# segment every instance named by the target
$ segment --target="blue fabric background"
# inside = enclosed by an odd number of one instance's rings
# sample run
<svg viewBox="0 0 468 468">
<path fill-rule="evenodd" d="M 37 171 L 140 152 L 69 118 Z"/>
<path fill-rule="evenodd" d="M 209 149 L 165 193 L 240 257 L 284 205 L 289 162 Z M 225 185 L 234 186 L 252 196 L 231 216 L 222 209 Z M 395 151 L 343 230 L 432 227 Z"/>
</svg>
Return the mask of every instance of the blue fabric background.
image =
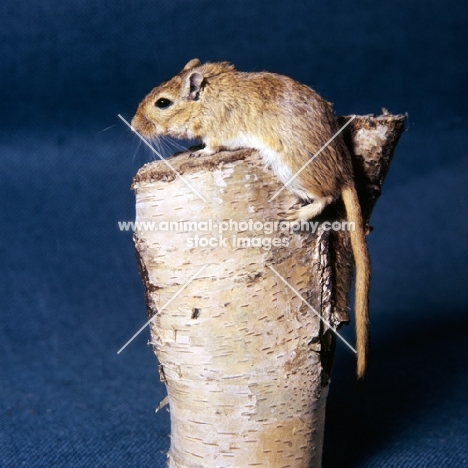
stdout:
<svg viewBox="0 0 468 468">
<path fill-rule="evenodd" d="M 463 467 L 468 465 L 468 354 L 466 118 L 466 2 L 457 0 L 330 1 L 110 0 L 95 2 L 88 0 L 3 0 L 0 4 L 0 230 L 0 467 L 163 467 L 169 445 L 169 413 L 153 411 L 166 392 L 158 377 L 156 360 L 147 344 L 148 332 L 142 334 L 120 356 L 115 353 L 145 321 L 143 294 L 134 256 L 131 234 L 118 231 L 117 221 L 134 219 L 134 197 L 129 187 L 138 168 L 152 157 L 117 117 L 118 112 L 130 119 L 140 99 L 155 85 L 177 72 L 189 59 L 229 60 L 242 70 L 268 70 L 287 74 L 308 84 L 335 104 L 337 113 L 379 113 L 382 106 L 394 113 L 408 113 L 407 132 L 403 135 L 372 222 L 376 230 L 368 237 L 373 262 L 371 366 L 365 384 L 355 386 L 353 356 L 339 344 L 329 401 L 323 467 Z M 346 327 L 346 336 L 352 340 L 352 327 Z"/>
</svg>

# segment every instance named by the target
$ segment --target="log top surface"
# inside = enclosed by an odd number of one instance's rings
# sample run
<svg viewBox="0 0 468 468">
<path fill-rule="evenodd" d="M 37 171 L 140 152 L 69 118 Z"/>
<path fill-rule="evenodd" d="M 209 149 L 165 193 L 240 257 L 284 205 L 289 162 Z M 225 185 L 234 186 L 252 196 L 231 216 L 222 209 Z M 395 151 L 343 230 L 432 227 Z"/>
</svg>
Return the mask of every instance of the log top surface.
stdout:
<svg viewBox="0 0 468 468">
<path fill-rule="evenodd" d="M 195 172 L 217 168 L 220 164 L 243 160 L 255 151 L 251 149 L 240 149 L 235 151 L 221 151 L 213 155 L 208 156 L 190 157 L 190 151 L 175 154 L 171 156 L 164 161 L 160 160 L 149 162 L 139 169 L 133 180 L 132 188 L 135 189 L 140 182 L 152 182 L 160 180 L 169 181 L 173 180 L 177 176 L 176 172 L 181 175 L 187 172 Z"/>
</svg>

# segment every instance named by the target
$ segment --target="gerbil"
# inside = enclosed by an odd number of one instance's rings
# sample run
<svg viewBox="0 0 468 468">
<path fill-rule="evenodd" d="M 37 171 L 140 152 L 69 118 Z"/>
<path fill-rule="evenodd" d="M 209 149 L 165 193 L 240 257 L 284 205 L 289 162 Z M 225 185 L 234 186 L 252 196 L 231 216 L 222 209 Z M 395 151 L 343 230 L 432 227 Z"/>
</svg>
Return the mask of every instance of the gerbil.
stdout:
<svg viewBox="0 0 468 468">
<path fill-rule="evenodd" d="M 152 90 L 140 104 L 132 121 L 132 127 L 145 137 L 171 136 L 177 138 L 202 140 L 205 146 L 196 155 L 209 155 L 224 149 L 252 148 L 258 150 L 266 163 L 270 165 L 277 177 L 286 185 L 297 172 L 296 177 L 286 186 L 306 204 L 294 213 L 294 219 L 308 220 L 321 213 L 326 206 L 341 196 L 345 205 L 348 221 L 354 222 L 355 228 L 350 235 L 356 270 L 355 312 L 357 345 L 357 373 L 360 378 L 365 372 L 367 357 L 368 313 L 368 296 L 370 277 L 370 265 L 361 210 L 355 187 L 351 157 L 340 135 L 333 139 L 308 165 L 304 166 L 339 129 L 331 105 L 310 88 L 288 77 L 267 72 L 251 73 L 237 71 L 232 64 L 225 62 L 201 64 L 198 59 L 192 59 L 180 73 Z"/>
</svg>

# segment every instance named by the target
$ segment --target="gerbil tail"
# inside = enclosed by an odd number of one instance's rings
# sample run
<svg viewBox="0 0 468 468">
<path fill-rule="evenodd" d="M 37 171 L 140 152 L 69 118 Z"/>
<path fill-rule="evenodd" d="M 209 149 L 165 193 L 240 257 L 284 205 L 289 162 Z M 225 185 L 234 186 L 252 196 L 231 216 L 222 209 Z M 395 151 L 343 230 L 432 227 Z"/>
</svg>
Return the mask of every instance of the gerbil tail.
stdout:
<svg viewBox="0 0 468 468">
<path fill-rule="evenodd" d="M 357 361 L 357 377 L 362 378 L 365 372 L 367 361 L 368 335 L 368 326 L 369 322 L 368 313 L 368 302 L 370 279 L 370 260 L 365 237 L 364 224 L 361 209 L 356 191 L 353 186 L 348 186 L 343 189 L 342 196 L 346 211 L 348 221 L 354 223 L 354 229 L 351 225 L 350 236 L 351 244 L 356 266 L 355 289 L 355 314 Z"/>
</svg>

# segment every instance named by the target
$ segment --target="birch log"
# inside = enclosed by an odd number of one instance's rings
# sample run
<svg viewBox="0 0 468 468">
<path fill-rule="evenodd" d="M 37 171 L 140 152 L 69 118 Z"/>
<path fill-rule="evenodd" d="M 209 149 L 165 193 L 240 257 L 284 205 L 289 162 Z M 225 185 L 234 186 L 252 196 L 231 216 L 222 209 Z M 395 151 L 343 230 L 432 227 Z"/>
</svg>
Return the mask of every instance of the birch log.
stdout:
<svg viewBox="0 0 468 468">
<path fill-rule="evenodd" d="M 143 280 L 153 348 L 160 363 L 160 375 L 167 388 L 171 419 L 171 447 L 168 455 L 170 468 L 244 467 L 320 467 L 326 402 L 337 329 L 347 321 L 347 295 L 352 272 L 352 261 L 346 234 L 327 229 L 331 221 L 340 219 L 339 203 L 321 217 L 315 233 L 304 229 L 291 232 L 280 222 L 282 214 L 298 201 L 288 190 L 283 190 L 270 202 L 270 198 L 283 187 L 270 170 L 265 168 L 257 151 L 240 150 L 235 152 L 222 152 L 209 157 L 191 158 L 186 153 L 168 159 L 170 167 L 160 160 L 147 164 L 136 175 L 133 186 L 136 193 L 136 221 L 143 224 L 134 236 L 140 274 Z M 378 195 L 395 146 L 403 128 L 404 117 L 385 115 L 379 117 L 365 116 L 353 120 L 348 136 L 356 162 L 359 191 L 367 220 Z"/>
</svg>

